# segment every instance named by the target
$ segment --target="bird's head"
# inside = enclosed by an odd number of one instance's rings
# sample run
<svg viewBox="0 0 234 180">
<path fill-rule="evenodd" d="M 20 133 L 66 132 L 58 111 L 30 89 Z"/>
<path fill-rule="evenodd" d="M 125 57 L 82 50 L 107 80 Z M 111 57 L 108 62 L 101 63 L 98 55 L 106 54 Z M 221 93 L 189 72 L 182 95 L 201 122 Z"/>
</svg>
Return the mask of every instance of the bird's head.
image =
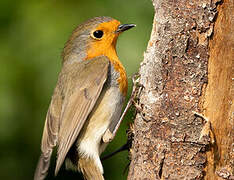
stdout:
<svg viewBox="0 0 234 180">
<path fill-rule="evenodd" d="M 93 58 L 97 56 L 104 55 L 110 58 L 117 58 L 115 47 L 116 49 L 116 44 L 118 36 L 123 32 L 135 26 L 134 24 L 120 24 L 120 22 L 112 18 L 108 17 L 95 17 L 85 22 L 77 27 L 73 32 L 66 44 L 62 55 L 64 61 L 84 60 Z"/>
</svg>

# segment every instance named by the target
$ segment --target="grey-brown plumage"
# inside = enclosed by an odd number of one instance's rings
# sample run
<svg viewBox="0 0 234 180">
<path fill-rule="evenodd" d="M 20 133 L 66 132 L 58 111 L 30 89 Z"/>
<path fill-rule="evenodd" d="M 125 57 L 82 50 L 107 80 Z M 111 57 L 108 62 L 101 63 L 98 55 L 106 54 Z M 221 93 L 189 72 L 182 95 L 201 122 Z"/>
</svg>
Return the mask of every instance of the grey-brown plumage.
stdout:
<svg viewBox="0 0 234 180">
<path fill-rule="evenodd" d="M 41 154 L 36 171 L 34 176 L 34 180 L 42 180 L 46 177 L 50 162 L 51 155 L 54 147 L 57 146 L 57 158 L 55 172 L 56 176 L 63 163 L 66 159 L 66 168 L 80 170 L 87 180 L 103 180 L 103 169 L 99 155 L 103 152 L 107 145 L 113 138 L 118 127 L 123 104 L 127 91 L 127 78 L 125 70 L 117 56 L 115 48 L 118 35 L 122 32 L 134 26 L 126 24 L 120 26 L 120 22 L 109 17 L 96 17 L 78 26 L 66 44 L 63 53 L 63 64 L 53 96 L 47 114 L 43 134 L 41 145 Z M 93 32 L 98 32 L 103 31 L 96 38 Z"/>
<path fill-rule="evenodd" d="M 44 179 L 47 174 L 48 169 L 53 148 L 58 144 L 57 160 L 55 174 L 57 174 L 65 158 L 67 153 L 75 141 L 84 123 L 92 109 L 95 103 L 101 92 L 103 86 L 107 78 L 108 67 L 109 63 L 108 59 L 104 55 L 93 59 L 85 61 L 75 62 L 65 65 L 60 74 L 57 86 L 55 89 L 49 109 L 47 115 L 42 140 L 41 149 L 42 153 L 39 160 L 34 179 L 39 180 Z M 81 77 L 77 83 L 77 76 Z"/>
</svg>

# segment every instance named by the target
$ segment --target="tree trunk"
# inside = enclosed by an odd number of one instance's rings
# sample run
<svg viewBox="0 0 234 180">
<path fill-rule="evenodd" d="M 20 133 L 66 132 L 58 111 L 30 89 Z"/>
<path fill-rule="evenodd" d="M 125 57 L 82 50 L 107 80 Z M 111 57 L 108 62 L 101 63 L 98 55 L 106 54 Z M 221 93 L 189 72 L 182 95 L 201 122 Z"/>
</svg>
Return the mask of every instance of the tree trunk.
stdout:
<svg viewBox="0 0 234 180">
<path fill-rule="evenodd" d="M 233 20 L 234 4 L 233 0 L 224 0 L 223 2 L 219 0 L 182 0 L 178 1 L 166 0 L 153 0 L 155 12 L 151 37 L 139 71 L 138 88 L 138 100 L 135 104 L 137 113 L 132 130 L 134 138 L 132 147 L 130 151 L 131 161 L 128 179 L 206 179 L 210 180 L 227 179 L 234 179 L 233 173 L 234 161 L 234 152 L 233 111 L 232 66 L 234 50 Z"/>
</svg>

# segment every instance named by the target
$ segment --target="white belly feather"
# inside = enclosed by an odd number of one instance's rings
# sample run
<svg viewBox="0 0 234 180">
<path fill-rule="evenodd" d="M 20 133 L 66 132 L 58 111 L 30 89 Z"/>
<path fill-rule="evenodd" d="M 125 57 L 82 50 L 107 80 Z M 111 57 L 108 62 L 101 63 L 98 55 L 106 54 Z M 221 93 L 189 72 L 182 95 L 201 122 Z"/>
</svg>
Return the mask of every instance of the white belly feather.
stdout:
<svg viewBox="0 0 234 180">
<path fill-rule="evenodd" d="M 103 173 L 103 169 L 99 156 L 104 150 L 106 146 L 104 143 L 100 148 L 100 143 L 103 135 L 109 126 L 111 122 L 115 121 L 115 122 L 119 120 L 121 113 L 123 102 L 122 96 L 120 93 L 119 89 L 116 87 L 111 87 L 109 88 L 104 88 L 92 112 L 89 116 L 89 119 L 87 119 L 84 126 L 81 131 L 77 142 L 78 152 L 79 156 L 90 158 L 94 159 L 94 160 L 96 164 L 99 168 L 102 173 Z"/>
</svg>

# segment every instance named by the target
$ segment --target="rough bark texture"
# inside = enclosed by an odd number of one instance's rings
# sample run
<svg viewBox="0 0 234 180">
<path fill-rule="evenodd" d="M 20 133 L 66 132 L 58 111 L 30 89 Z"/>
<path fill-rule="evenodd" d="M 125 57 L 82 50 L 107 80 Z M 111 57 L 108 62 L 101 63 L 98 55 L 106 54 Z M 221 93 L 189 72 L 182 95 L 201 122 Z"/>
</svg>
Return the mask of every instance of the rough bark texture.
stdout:
<svg viewBox="0 0 234 180">
<path fill-rule="evenodd" d="M 219 178 L 221 172 L 216 171 L 218 167 L 225 167 L 230 174 L 227 178 L 231 178 L 231 170 L 233 167 L 233 153 L 231 145 L 234 137 L 231 131 L 233 127 L 233 119 L 231 119 L 231 108 L 233 108 L 231 96 L 231 71 L 233 47 L 233 35 L 231 33 L 231 25 L 233 28 L 233 0 L 220 1 L 202 0 L 153 0 L 155 12 L 151 37 L 140 68 L 139 84 L 143 88 L 139 94 L 139 100 L 136 105 L 137 113 L 133 128 L 134 139 L 132 148 L 130 152 L 132 161 L 131 161 L 128 179 L 202 179 L 206 178 L 211 180 Z M 207 119 L 202 116 L 196 113 L 206 114 Z M 214 134 L 214 138 L 210 129 L 210 122 Z M 232 43 L 227 43 L 231 38 Z"/>
<path fill-rule="evenodd" d="M 218 14 L 216 22 L 215 20 L 214 34 L 209 43 L 210 55 L 208 65 L 208 84 L 205 93 L 204 106 L 205 116 L 208 117 L 211 122 L 213 132 L 215 136 L 215 143 L 207 153 L 208 164 L 206 168 L 206 180 L 227 179 L 234 179 L 234 118 L 233 120 L 234 107 L 233 103 L 234 91 L 232 82 L 234 73 L 233 69 L 234 55 L 234 0 L 225 0 L 222 5 L 218 7 Z"/>
</svg>

